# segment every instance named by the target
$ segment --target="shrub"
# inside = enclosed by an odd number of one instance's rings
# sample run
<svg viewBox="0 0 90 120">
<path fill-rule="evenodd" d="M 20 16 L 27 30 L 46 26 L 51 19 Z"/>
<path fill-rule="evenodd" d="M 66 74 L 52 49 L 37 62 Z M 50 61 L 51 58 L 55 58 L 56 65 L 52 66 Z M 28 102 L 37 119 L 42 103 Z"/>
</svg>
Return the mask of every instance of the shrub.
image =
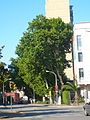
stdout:
<svg viewBox="0 0 90 120">
<path fill-rule="evenodd" d="M 62 103 L 65 104 L 69 104 L 69 95 L 68 91 L 63 91 L 62 94 Z"/>
</svg>

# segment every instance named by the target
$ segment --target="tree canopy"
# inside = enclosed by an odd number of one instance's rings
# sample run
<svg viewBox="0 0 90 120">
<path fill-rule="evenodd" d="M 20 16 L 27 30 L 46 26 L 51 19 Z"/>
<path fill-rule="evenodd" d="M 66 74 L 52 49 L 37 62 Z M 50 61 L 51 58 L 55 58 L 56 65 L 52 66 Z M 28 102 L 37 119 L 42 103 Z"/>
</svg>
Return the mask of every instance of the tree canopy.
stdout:
<svg viewBox="0 0 90 120">
<path fill-rule="evenodd" d="M 0 60 L 2 56 L 3 58 L 2 54 L 2 50 L 4 47 L 5 46 L 0 46 Z"/>
<path fill-rule="evenodd" d="M 56 18 L 48 19 L 45 17 L 41 15 L 38 15 L 37 17 L 27 24 L 29 24 L 29 25 L 26 31 L 24 32 L 22 37 L 21 38 L 19 43 L 16 48 L 16 54 L 19 56 L 11 62 L 19 69 L 18 73 L 24 81 L 27 84 L 38 94 L 42 96 L 43 95 L 45 95 L 47 91 L 46 86 L 47 83 L 50 89 L 54 86 L 55 83 L 54 80 L 54 76 L 46 73 L 46 70 L 49 70 L 54 72 L 57 74 L 58 78 L 60 84 L 63 84 L 63 80 L 65 75 L 64 70 L 68 67 L 70 67 L 69 62 L 71 62 L 66 59 L 66 53 L 72 52 L 70 50 L 71 45 L 72 31 L 72 26 L 69 24 L 65 24 L 60 18 Z"/>
<path fill-rule="evenodd" d="M 10 71 L 9 71 L 7 67 L 6 69 L 6 64 L 5 63 L 0 61 L 0 92 L 2 90 L 3 84 L 4 81 L 10 78 Z M 3 50 L 4 46 L 1 46 L 0 49 L 0 59 L 3 57 L 2 52 L 2 48 Z"/>
</svg>

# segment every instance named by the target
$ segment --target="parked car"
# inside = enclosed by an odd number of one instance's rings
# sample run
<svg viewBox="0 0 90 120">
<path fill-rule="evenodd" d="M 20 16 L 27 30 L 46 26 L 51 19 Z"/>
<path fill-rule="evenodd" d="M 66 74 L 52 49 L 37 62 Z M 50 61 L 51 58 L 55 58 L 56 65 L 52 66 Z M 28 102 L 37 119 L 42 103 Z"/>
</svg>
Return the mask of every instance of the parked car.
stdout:
<svg viewBox="0 0 90 120">
<path fill-rule="evenodd" d="M 85 116 L 86 116 L 90 115 L 90 102 L 88 103 L 86 103 L 83 107 Z"/>
<path fill-rule="evenodd" d="M 18 103 L 21 104 L 27 104 L 28 102 L 28 97 L 26 96 L 22 96 L 24 97 L 21 97 Z"/>
</svg>

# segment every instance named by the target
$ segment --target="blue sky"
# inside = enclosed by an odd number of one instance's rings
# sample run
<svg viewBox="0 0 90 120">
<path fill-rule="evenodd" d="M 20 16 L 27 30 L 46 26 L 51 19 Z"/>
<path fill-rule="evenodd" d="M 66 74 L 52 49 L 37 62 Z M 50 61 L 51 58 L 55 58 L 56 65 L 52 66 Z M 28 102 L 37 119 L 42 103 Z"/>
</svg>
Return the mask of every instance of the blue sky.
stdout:
<svg viewBox="0 0 90 120">
<path fill-rule="evenodd" d="M 10 64 L 10 59 L 11 57 L 15 58 L 16 57 L 15 52 L 16 47 L 19 42 L 20 39 L 23 35 L 23 31 L 24 33 L 28 26 L 28 22 L 31 22 L 35 16 L 41 14 L 45 15 L 45 0 L 0 0 L 0 46 L 5 45 L 5 47 L 2 52 L 3 53 L 3 57 L 0 61 L 2 61 L 8 64 Z M 74 19 L 74 23 L 79 22 L 81 22 L 90 21 L 90 12 L 89 14 L 90 8 L 90 0 L 70 0 L 70 4 L 74 5 L 73 6 Z"/>
</svg>

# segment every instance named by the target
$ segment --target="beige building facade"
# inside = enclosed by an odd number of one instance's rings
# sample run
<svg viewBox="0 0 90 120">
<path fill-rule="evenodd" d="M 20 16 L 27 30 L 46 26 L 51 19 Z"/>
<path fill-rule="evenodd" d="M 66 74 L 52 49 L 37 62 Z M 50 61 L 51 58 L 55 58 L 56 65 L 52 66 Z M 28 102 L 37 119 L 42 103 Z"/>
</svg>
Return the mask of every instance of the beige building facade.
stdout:
<svg viewBox="0 0 90 120">
<path fill-rule="evenodd" d="M 46 17 L 49 18 L 56 18 L 60 17 L 65 23 L 69 23 L 70 21 L 70 11 L 69 4 L 69 0 L 46 0 Z"/>
<path fill-rule="evenodd" d="M 70 23 L 71 21 L 72 16 L 71 15 L 71 8 L 72 8 L 69 4 L 69 0 L 46 0 L 46 17 L 49 18 L 56 18 L 60 17 L 65 23 Z M 71 68 L 66 69 L 65 72 L 68 78 L 69 79 L 73 80 L 73 71 L 72 62 L 71 64 Z M 67 53 L 67 58 L 68 60 L 72 60 L 72 53 L 68 54 Z"/>
</svg>

